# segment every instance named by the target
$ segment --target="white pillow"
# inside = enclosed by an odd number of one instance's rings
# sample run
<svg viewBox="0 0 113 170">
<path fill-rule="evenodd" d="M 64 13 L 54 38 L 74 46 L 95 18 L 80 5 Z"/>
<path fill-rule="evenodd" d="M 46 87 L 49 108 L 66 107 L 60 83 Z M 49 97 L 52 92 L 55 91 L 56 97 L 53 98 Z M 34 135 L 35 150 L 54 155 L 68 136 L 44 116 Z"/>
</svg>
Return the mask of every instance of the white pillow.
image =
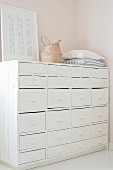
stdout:
<svg viewBox="0 0 113 170">
<path fill-rule="evenodd" d="M 99 55 L 98 54 L 91 51 L 85 50 L 73 50 L 71 51 L 70 51 L 66 53 L 65 52 L 62 56 L 63 59 L 67 59 L 80 58 L 86 58 L 89 59 L 87 58 L 97 60 L 105 59 L 105 58 Z"/>
</svg>

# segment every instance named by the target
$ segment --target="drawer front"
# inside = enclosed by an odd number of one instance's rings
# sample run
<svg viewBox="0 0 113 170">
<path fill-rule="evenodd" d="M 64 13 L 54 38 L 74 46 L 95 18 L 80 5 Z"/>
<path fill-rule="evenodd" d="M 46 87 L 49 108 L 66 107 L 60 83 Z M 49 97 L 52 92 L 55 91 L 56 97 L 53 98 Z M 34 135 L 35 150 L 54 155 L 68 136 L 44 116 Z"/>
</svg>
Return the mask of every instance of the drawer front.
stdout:
<svg viewBox="0 0 113 170">
<path fill-rule="evenodd" d="M 91 144 L 90 140 L 86 140 L 84 141 L 73 143 L 72 144 L 72 152 L 78 152 L 76 153 L 81 152 L 85 151 L 90 150 L 91 146 Z"/>
<path fill-rule="evenodd" d="M 45 144 L 46 138 L 45 137 L 45 133 L 41 133 L 43 134 L 37 134 L 22 136 L 20 136 L 20 150 L 34 149 L 38 149 L 45 148 Z"/>
<path fill-rule="evenodd" d="M 100 79 L 92 78 L 92 88 L 104 88 L 109 86 L 109 84 L 108 79 Z"/>
<path fill-rule="evenodd" d="M 47 78 L 45 77 L 34 76 L 34 85 L 40 88 L 46 88 L 47 86 Z"/>
<path fill-rule="evenodd" d="M 36 64 L 35 62 L 34 67 L 34 73 L 40 75 L 46 75 L 46 65 L 42 64 Z"/>
<path fill-rule="evenodd" d="M 19 158 L 19 163 L 20 165 L 23 164 L 29 163 L 41 160 L 45 159 L 45 149 L 40 150 L 32 151 L 30 152 L 20 153 Z"/>
<path fill-rule="evenodd" d="M 70 67 L 66 66 L 60 66 L 60 76 L 69 77 L 70 75 Z"/>
<path fill-rule="evenodd" d="M 108 143 L 108 136 L 103 136 L 101 137 L 95 138 L 91 140 L 91 147 L 96 147 L 104 145 L 107 145 Z"/>
<path fill-rule="evenodd" d="M 47 139 L 48 137 L 47 141 L 48 147 L 60 145 L 70 143 L 71 139 L 71 134 L 70 130 L 62 130 L 60 131 L 48 132 L 48 135 Z"/>
<path fill-rule="evenodd" d="M 72 131 L 72 142 L 80 141 L 81 140 L 85 140 L 90 138 L 91 131 L 90 130 L 90 126 L 85 126 L 87 127 L 73 128 Z"/>
<path fill-rule="evenodd" d="M 92 117 L 91 115 L 92 119 L 92 122 L 97 122 L 108 121 L 108 107 L 95 107 L 97 108 L 92 108 L 91 113 L 92 111 Z"/>
<path fill-rule="evenodd" d="M 32 86 L 33 84 L 33 80 L 32 76 L 19 76 L 19 86 Z"/>
<path fill-rule="evenodd" d="M 50 76 L 54 76 L 52 77 L 57 76 L 59 76 L 60 67 L 59 69 L 60 66 L 56 65 L 47 65 L 47 75 Z"/>
<path fill-rule="evenodd" d="M 92 89 L 92 105 L 95 106 L 101 105 L 104 104 L 108 104 L 108 89 L 107 88 L 105 89 Z"/>
<path fill-rule="evenodd" d="M 82 71 L 82 77 L 91 77 L 91 68 L 84 68 L 83 66 Z"/>
<path fill-rule="evenodd" d="M 34 132 L 43 132 L 45 129 L 45 113 L 31 113 L 27 114 L 20 114 L 19 117 L 19 133 Z"/>
<path fill-rule="evenodd" d="M 70 90 L 66 90 L 58 89 L 60 90 L 56 89 L 48 89 L 48 108 L 52 108 L 65 107 L 70 107 L 71 105 L 71 97 Z"/>
<path fill-rule="evenodd" d="M 94 69 L 93 67 L 92 72 L 92 77 L 103 78 L 108 78 L 109 72 L 108 74 L 108 69 Z"/>
<path fill-rule="evenodd" d="M 22 112 L 38 111 L 44 111 L 46 108 L 46 90 L 42 89 L 20 89 L 19 92 L 19 111 Z"/>
<path fill-rule="evenodd" d="M 71 81 L 72 88 L 90 88 L 91 86 L 91 80 L 88 78 L 72 78 Z"/>
<path fill-rule="evenodd" d="M 105 124 L 92 125 L 91 130 L 91 135 L 92 137 L 96 137 L 103 136 L 108 134 L 108 123 L 103 123 Z"/>
<path fill-rule="evenodd" d="M 69 144 L 67 144 L 65 145 L 59 146 L 48 148 L 48 153 L 47 151 L 48 158 L 57 157 L 59 157 L 63 155 L 69 154 L 71 152 L 71 148 Z"/>
<path fill-rule="evenodd" d="M 20 63 L 19 66 L 19 74 L 22 75 L 32 75 L 34 71 L 33 68 L 33 64 L 31 63 Z"/>
<path fill-rule="evenodd" d="M 46 128 L 49 130 L 57 130 L 69 128 L 71 127 L 71 114 L 69 110 L 63 110 L 61 111 L 53 111 L 47 112 L 46 119 Z"/>
<path fill-rule="evenodd" d="M 72 89 L 72 106 L 87 106 L 91 105 L 91 93 L 89 89 Z"/>
<path fill-rule="evenodd" d="M 69 88 L 70 86 L 70 79 L 65 77 L 59 77 L 61 78 L 55 77 L 48 77 L 48 88 Z"/>
<path fill-rule="evenodd" d="M 82 67 L 72 67 L 70 68 L 71 72 L 70 70 L 71 74 L 70 72 L 71 77 L 82 77 Z"/>
<path fill-rule="evenodd" d="M 91 121 L 91 116 L 90 118 L 91 114 L 91 109 L 89 108 L 87 109 L 76 109 L 72 110 L 72 127 L 78 127 L 83 126 L 90 125 Z"/>
</svg>

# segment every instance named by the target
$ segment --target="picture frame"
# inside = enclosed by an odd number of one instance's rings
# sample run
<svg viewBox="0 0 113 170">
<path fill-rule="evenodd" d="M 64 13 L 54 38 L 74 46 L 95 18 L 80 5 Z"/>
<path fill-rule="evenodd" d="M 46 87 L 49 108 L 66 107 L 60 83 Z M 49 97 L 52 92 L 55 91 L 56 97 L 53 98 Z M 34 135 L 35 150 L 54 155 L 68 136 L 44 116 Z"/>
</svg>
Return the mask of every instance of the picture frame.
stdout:
<svg viewBox="0 0 113 170">
<path fill-rule="evenodd" d="M 6 5 L 2 4 L 1 5 L 1 41 L 2 61 L 13 60 L 21 60 L 19 61 L 26 60 L 31 60 L 35 61 L 35 60 L 39 61 L 39 53 L 38 36 L 37 17 L 37 13 L 33 11 L 31 11 L 24 9 Z"/>
</svg>

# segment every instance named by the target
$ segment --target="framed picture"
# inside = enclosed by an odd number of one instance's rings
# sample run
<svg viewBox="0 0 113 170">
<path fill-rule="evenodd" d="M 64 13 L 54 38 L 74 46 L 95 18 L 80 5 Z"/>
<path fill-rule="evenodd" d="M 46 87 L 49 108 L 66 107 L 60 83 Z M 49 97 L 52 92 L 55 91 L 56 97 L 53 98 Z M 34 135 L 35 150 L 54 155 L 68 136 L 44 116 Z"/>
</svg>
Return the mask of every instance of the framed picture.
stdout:
<svg viewBox="0 0 113 170">
<path fill-rule="evenodd" d="M 37 18 L 37 13 L 32 11 L 27 10 L 6 5 L 2 4 L 1 5 L 1 39 L 2 61 L 11 60 L 39 60 L 39 52 L 38 37 Z"/>
</svg>

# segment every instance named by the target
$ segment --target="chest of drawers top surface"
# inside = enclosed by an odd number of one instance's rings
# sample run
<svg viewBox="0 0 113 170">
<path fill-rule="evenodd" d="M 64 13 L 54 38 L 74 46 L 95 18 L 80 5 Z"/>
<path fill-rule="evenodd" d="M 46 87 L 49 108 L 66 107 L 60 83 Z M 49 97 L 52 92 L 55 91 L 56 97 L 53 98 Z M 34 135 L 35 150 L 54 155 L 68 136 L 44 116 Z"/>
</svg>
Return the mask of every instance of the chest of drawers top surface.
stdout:
<svg viewBox="0 0 113 170">
<path fill-rule="evenodd" d="M 95 67 L 81 66 L 71 65 L 67 65 L 60 63 L 61 64 L 51 63 L 34 62 L 19 62 L 19 75 L 33 75 L 48 76 L 53 76 L 73 77 L 93 77 L 104 78 L 108 78 L 108 68 L 106 67 Z"/>
</svg>

